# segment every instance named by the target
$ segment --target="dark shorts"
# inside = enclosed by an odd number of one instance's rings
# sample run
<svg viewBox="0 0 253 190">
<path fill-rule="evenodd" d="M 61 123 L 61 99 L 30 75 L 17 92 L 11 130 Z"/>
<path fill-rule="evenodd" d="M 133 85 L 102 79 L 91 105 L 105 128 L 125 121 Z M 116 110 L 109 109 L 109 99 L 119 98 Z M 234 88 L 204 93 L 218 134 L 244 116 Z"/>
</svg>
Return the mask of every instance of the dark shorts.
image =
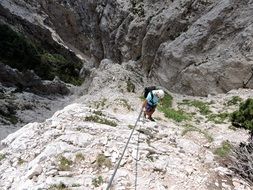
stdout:
<svg viewBox="0 0 253 190">
<path fill-rule="evenodd" d="M 154 110 L 156 107 L 156 105 L 154 105 L 154 106 L 147 103 L 146 104 L 145 108 L 146 112 L 150 112 Z"/>
</svg>

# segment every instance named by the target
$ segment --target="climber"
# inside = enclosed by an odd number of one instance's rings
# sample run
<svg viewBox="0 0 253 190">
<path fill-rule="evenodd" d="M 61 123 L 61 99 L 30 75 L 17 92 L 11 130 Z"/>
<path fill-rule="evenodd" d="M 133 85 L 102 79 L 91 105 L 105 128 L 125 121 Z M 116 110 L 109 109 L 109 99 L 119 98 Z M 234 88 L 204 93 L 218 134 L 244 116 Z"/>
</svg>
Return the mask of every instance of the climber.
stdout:
<svg viewBox="0 0 253 190">
<path fill-rule="evenodd" d="M 152 121 L 156 121 L 152 118 L 152 115 L 155 111 L 157 105 L 161 98 L 162 99 L 164 96 L 164 91 L 162 90 L 153 90 L 149 92 L 144 102 L 143 103 L 142 107 L 144 110 L 144 117 L 148 116 L 148 119 Z"/>
</svg>

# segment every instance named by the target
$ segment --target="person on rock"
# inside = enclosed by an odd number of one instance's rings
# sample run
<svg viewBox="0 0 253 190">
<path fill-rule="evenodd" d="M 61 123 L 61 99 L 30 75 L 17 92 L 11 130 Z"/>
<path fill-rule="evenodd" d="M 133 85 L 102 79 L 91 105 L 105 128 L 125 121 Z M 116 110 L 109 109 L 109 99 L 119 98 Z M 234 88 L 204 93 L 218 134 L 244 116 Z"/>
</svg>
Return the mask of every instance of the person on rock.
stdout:
<svg viewBox="0 0 253 190">
<path fill-rule="evenodd" d="M 149 92 L 144 102 L 143 103 L 142 109 L 143 107 L 144 111 L 144 117 L 146 118 L 148 115 L 148 119 L 152 121 L 156 121 L 152 118 L 152 115 L 155 111 L 156 107 L 159 102 L 164 96 L 164 91 L 162 90 L 153 90 Z"/>
</svg>

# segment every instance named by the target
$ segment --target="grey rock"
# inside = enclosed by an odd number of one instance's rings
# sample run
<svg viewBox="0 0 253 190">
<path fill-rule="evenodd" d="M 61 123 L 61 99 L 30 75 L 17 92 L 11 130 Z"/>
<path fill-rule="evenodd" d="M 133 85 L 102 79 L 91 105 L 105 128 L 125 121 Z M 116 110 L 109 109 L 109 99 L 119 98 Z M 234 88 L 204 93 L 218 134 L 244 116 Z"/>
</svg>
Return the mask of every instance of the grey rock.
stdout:
<svg viewBox="0 0 253 190">
<path fill-rule="evenodd" d="M 46 95 L 55 94 L 66 95 L 70 93 L 70 91 L 64 82 L 63 82 L 56 78 L 55 80 L 51 81 L 43 81 L 32 71 L 27 70 L 23 73 L 15 69 L 13 69 L 7 65 L 5 65 L 2 63 L 0 63 L 0 82 L 4 85 L 10 87 L 16 87 L 16 88 L 15 92 L 19 92 L 26 91 L 33 92 L 33 93 Z"/>
<path fill-rule="evenodd" d="M 43 171 L 43 169 L 41 165 L 35 165 L 35 167 L 34 165 L 32 169 L 28 171 L 27 176 L 28 179 L 31 179 L 36 176 L 40 175 Z"/>
<path fill-rule="evenodd" d="M 141 2 L 114 0 L 87 1 L 81 0 L 74 2 L 70 0 L 63 1 L 33 0 L 28 2 L 9 0 L 1 3 L 5 10 L 2 20 L 8 20 L 8 16 L 20 16 L 25 20 L 22 24 L 33 28 L 35 38 L 39 38 L 43 32 L 37 26 L 47 30 L 47 38 L 50 42 L 50 31 L 53 39 L 68 49 L 87 58 L 83 71 L 81 72 L 82 76 L 88 76 L 91 67 L 98 66 L 103 59 L 108 58 L 118 63 L 131 60 L 139 62 L 146 73 L 159 84 L 173 91 L 187 94 L 204 96 L 211 94 L 220 93 L 243 87 L 252 88 L 252 66 L 253 52 L 251 47 L 252 43 L 252 0 L 241 3 L 236 0 L 208 0 L 164 1 L 160 0 L 154 1 L 149 0 Z"/>
</svg>

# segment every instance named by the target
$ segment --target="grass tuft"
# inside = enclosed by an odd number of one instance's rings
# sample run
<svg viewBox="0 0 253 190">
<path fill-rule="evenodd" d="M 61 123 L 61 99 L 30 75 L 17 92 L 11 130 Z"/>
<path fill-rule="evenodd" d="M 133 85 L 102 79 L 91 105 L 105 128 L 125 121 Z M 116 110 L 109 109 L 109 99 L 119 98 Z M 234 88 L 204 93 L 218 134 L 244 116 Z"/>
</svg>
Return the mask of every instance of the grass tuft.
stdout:
<svg viewBox="0 0 253 190">
<path fill-rule="evenodd" d="M 6 158 L 5 154 L 0 154 L 0 161 Z"/>
<path fill-rule="evenodd" d="M 179 104 L 193 106 L 197 108 L 198 108 L 199 112 L 203 115 L 207 115 L 211 113 L 209 105 L 209 103 L 204 102 L 197 100 L 190 100 L 184 99 L 186 100 L 182 100 L 184 101 Z"/>
<path fill-rule="evenodd" d="M 109 120 L 105 118 L 103 118 L 97 115 L 90 115 L 92 116 L 87 116 L 85 117 L 85 121 L 95 122 L 98 123 L 107 125 L 115 127 L 117 126 L 117 123 L 113 121 Z"/>
<path fill-rule="evenodd" d="M 78 161 L 84 161 L 85 159 L 84 155 L 81 153 L 77 153 L 75 156 L 75 160 Z"/>
<path fill-rule="evenodd" d="M 183 111 L 184 110 L 176 110 L 172 108 L 172 104 L 173 98 L 170 94 L 166 94 L 164 98 L 163 98 L 158 106 L 158 110 L 164 113 L 165 117 L 170 118 L 168 119 L 173 119 L 175 121 L 180 122 L 186 120 L 190 120 L 191 118 L 191 116 Z"/>
<path fill-rule="evenodd" d="M 66 157 L 62 156 L 60 156 L 59 161 L 59 169 L 62 171 L 66 171 L 70 170 L 70 168 L 73 163 L 72 161 L 67 159 Z"/>
<path fill-rule="evenodd" d="M 160 111 L 164 113 L 165 117 L 170 118 L 168 119 L 172 119 L 177 122 L 181 122 L 187 120 L 191 120 L 191 116 L 182 110 L 176 110 L 171 108 L 167 108 L 161 107 L 163 108 L 158 108 Z"/>
<path fill-rule="evenodd" d="M 135 86 L 131 80 L 129 77 L 126 83 L 127 83 L 127 92 L 133 92 L 134 94 L 135 90 Z"/>
<path fill-rule="evenodd" d="M 49 189 L 50 190 L 69 190 L 69 189 L 64 183 L 60 182 L 61 183 L 57 185 L 55 184 L 50 186 Z"/>
<path fill-rule="evenodd" d="M 96 165 L 99 169 L 100 168 L 104 166 L 108 168 L 110 168 L 112 165 L 111 160 L 108 158 L 103 154 L 99 154 L 96 159 Z"/>
<path fill-rule="evenodd" d="M 217 148 L 214 152 L 215 154 L 223 158 L 228 156 L 231 151 L 232 145 L 228 142 L 230 141 L 223 141 L 221 147 Z"/>
<path fill-rule="evenodd" d="M 126 99 L 117 99 L 121 104 L 122 102 L 122 105 L 130 111 L 133 111 L 133 109 Z"/>
<path fill-rule="evenodd" d="M 103 109 L 105 107 L 107 100 L 108 99 L 104 98 L 100 101 L 96 101 L 95 100 L 94 105 L 96 109 L 102 108 Z"/>
<path fill-rule="evenodd" d="M 133 129 L 134 127 L 134 125 L 130 125 L 129 123 L 128 127 L 129 129 Z"/>
<path fill-rule="evenodd" d="M 193 131 L 203 134 L 208 141 L 211 142 L 213 141 L 213 137 L 211 135 L 204 131 L 194 126 L 190 125 L 185 125 L 184 128 L 185 128 L 182 133 L 182 136 L 186 135 L 188 132 L 193 132 Z"/>
<path fill-rule="evenodd" d="M 244 100 L 238 96 L 233 96 L 230 100 L 226 102 L 226 104 L 227 106 L 238 105 Z"/>
<path fill-rule="evenodd" d="M 215 123 L 216 124 L 221 124 L 225 123 L 225 120 L 229 119 L 231 114 L 230 114 L 226 112 L 222 112 L 224 113 L 215 114 L 211 114 L 207 116 L 209 122 L 210 121 L 211 121 Z"/>
<path fill-rule="evenodd" d="M 18 159 L 18 163 L 16 164 L 21 165 L 25 163 L 25 159 L 24 161 L 23 159 L 19 157 Z"/>
<path fill-rule="evenodd" d="M 96 178 L 92 179 L 92 185 L 96 187 L 98 187 L 104 183 L 104 181 L 102 177 L 103 176 L 99 176 Z"/>
<path fill-rule="evenodd" d="M 169 94 L 165 94 L 164 98 L 162 99 L 160 103 L 160 107 L 166 108 L 170 107 L 168 108 L 172 107 L 172 105 L 173 97 Z"/>
</svg>

